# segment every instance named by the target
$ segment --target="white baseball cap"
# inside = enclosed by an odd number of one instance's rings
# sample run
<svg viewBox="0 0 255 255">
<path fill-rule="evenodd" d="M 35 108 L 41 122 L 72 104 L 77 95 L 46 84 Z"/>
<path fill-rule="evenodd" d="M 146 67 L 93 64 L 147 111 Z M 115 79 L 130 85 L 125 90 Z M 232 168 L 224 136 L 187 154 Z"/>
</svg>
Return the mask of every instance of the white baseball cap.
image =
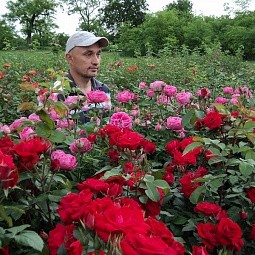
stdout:
<svg viewBox="0 0 255 255">
<path fill-rule="evenodd" d="M 97 42 L 99 42 L 101 48 L 102 47 L 107 47 L 109 44 L 109 42 L 107 38 L 103 37 L 96 37 L 93 33 L 86 31 L 79 31 L 75 33 L 67 40 L 66 47 L 66 53 L 70 52 L 74 47 L 79 46 L 88 46 L 92 45 Z"/>
</svg>

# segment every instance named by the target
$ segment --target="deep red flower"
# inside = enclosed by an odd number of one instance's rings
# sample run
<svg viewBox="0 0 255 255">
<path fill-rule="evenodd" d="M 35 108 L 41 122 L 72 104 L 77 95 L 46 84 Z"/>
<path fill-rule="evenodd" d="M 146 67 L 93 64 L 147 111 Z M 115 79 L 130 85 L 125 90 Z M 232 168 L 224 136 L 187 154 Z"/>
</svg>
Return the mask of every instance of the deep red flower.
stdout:
<svg viewBox="0 0 255 255">
<path fill-rule="evenodd" d="M 4 136 L 6 137 L 0 138 L 0 151 L 1 151 L 5 154 L 7 154 L 10 148 L 12 148 L 14 146 L 14 142 L 11 140 L 9 136 Z"/>
<path fill-rule="evenodd" d="M 206 202 L 202 202 L 204 203 L 199 204 L 198 203 L 194 209 L 195 212 L 201 212 L 203 215 L 208 216 L 216 216 L 222 209 L 221 207 L 213 203 Z"/>
<path fill-rule="evenodd" d="M 101 214 L 95 214 L 95 224 L 94 228 L 99 237 L 106 243 L 109 237 L 114 238 L 114 236 L 120 236 L 124 235 L 137 233 L 146 234 L 150 228 L 144 221 L 143 211 L 138 208 L 132 208 L 128 206 L 124 206 L 122 207 L 118 206 L 114 206 L 107 209 Z"/>
<path fill-rule="evenodd" d="M 125 174 L 127 174 L 130 173 L 128 174 L 133 173 L 135 165 L 133 164 L 135 163 L 130 162 L 126 162 L 124 165 L 124 170 Z"/>
<path fill-rule="evenodd" d="M 91 178 L 87 178 L 85 181 L 80 184 L 77 184 L 77 188 L 80 190 L 86 189 L 90 189 L 92 193 L 98 194 L 102 193 L 106 194 L 109 187 L 109 184 L 102 180 L 98 179 Z"/>
<path fill-rule="evenodd" d="M 92 134 L 88 135 L 87 139 L 92 143 L 95 143 L 97 139 L 97 135 L 95 134 Z"/>
<path fill-rule="evenodd" d="M 165 243 L 160 237 L 150 237 L 141 233 L 133 233 L 135 234 L 131 234 L 127 235 L 124 239 L 122 239 L 120 243 L 123 254 L 124 255 L 142 255 L 140 254 L 147 255 L 177 255 L 176 251 Z"/>
<path fill-rule="evenodd" d="M 192 246 L 192 255 L 209 255 L 205 247 L 201 246 Z"/>
<path fill-rule="evenodd" d="M 227 250 L 233 250 L 239 252 L 241 251 L 241 248 L 244 244 L 243 240 L 241 239 L 242 235 L 242 231 L 239 225 L 228 218 L 224 218 L 220 220 L 217 230 L 218 230 L 218 236 L 217 234 L 218 239 L 223 246 L 224 244 L 227 248 Z"/>
<path fill-rule="evenodd" d="M 68 253 L 71 249 L 72 251 L 71 245 L 78 240 L 74 238 L 73 233 L 75 226 L 74 224 L 64 226 L 60 224 L 57 224 L 55 229 L 50 231 L 49 234 L 48 245 L 48 249 L 51 255 L 56 255 L 58 254 L 58 250 L 61 245 L 64 245 L 65 248 Z"/>
<path fill-rule="evenodd" d="M 210 223 L 199 223 L 197 226 L 197 230 L 199 235 L 202 239 L 206 247 L 207 247 L 211 250 L 213 250 L 215 246 L 216 247 L 221 245 L 221 243 L 218 238 L 218 233 L 217 226 L 209 222 Z"/>
<path fill-rule="evenodd" d="M 255 222 L 252 226 L 251 233 L 249 236 L 250 239 L 255 240 Z"/>
<path fill-rule="evenodd" d="M 122 194 L 123 190 L 122 185 L 121 185 L 117 183 L 110 183 L 109 186 L 107 193 L 107 195 L 111 197 L 116 198 Z"/>
<path fill-rule="evenodd" d="M 220 128 L 223 123 L 223 119 L 227 116 L 225 115 L 220 114 L 217 112 L 209 112 L 203 119 L 203 124 L 204 122 L 205 127 L 210 128 L 208 129 L 213 130 L 215 129 Z"/>
<path fill-rule="evenodd" d="M 146 139 L 142 139 L 141 144 L 143 148 L 145 153 L 150 154 L 155 152 L 156 150 L 156 145 L 152 142 Z"/>
<path fill-rule="evenodd" d="M 0 248 L 0 254 L 3 255 L 10 255 L 9 250 L 9 246 L 7 245 L 3 246 L 5 247 Z"/>
<path fill-rule="evenodd" d="M 173 140 L 167 143 L 166 147 L 165 148 L 169 155 L 172 156 L 174 155 L 177 150 L 178 152 L 178 150 L 180 147 L 180 142 L 176 139 L 174 140 Z"/>
<path fill-rule="evenodd" d="M 250 199 L 253 204 L 255 204 L 255 187 L 250 187 L 247 191 L 247 192 L 246 196 Z"/>
</svg>

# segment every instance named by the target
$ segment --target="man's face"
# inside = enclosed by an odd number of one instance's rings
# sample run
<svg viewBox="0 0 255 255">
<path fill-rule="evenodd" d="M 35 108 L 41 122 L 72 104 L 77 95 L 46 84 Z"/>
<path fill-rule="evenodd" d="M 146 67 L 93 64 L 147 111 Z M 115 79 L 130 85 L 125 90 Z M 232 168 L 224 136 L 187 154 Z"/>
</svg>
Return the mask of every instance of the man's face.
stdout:
<svg viewBox="0 0 255 255">
<path fill-rule="evenodd" d="M 85 78 L 91 78 L 96 76 L 100 65 L 100 60 L 101 50 L 98 42 L 94 44 L 90 46 L 88 46 L 76 47 L 66 54 L 66 59 L 68 60 L 70 67 L 71 73 L 75 73 Z"/>
</svg>

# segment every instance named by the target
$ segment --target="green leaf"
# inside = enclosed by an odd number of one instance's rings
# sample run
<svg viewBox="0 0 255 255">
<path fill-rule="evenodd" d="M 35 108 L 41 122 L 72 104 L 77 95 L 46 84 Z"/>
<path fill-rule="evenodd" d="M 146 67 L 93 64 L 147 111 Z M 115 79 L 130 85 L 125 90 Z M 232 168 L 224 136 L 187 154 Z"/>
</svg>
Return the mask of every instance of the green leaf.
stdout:
<svg viewBox="0 0 255 255">
<path fill-rule="evenodd" d="M 182 118 L 182 126 L 183 128 L 187 126 L 189 123 L 190 125 L 190 121 L 191 119 L 194 115 L 194 111 L 190 111 L 186 113 Z"/>
<path fill-rule="evenodd" d="M 202 146 L 204 145 L 200 142 L 194 142 L 190 144 L 185 148 L 184 152 L 183 150 L 183 155 L 184 155 L 193 150 Z"/>
<path fill-rule="evenodd" d="M 44 138 L 48 138 L 50 136 L 51 132 L 51 131 L 47 125 L 46 123 L 42 122 L 38 122 L 36 126 L 35 131 L 37 135 Z"/>
<path fill-rule="evenodd" d="M 23 225 L 22 225 L 14 227 L 8 229 L 8 232 L 10 232 L 14 234 L 15 235 L 27 228 L 31 226 L 29 224 L 25 224 Z"/>
<path fill-rule="evenodd" d="M 104 177 L 103 179 L 107 179 L 111 177 L 120 175 L 120 172 L 118 170 L 112 169 L 112 170 L 105 172 Z"/>
<path fill-rule="evenodd" d="M 144 204 L 146 204 L 148 200 L 148 197 L 144 195 L 143 196 L 139 196 L 139 201 Z"/>
<path fill-rule="evenodd" d="M 17 108 L 17 112 L 19 112 L 29 110 L 33 110 L 33 108 L 34 108 L 32 104 L 28 102 L 24 102 L 20 104 Z"/>
<path fill-rule="evenodd" d="M 152 200 L 152 201 L 157 202 L 160 200 L 160 196 L 159 191 L 158 191 L 156 186 L 152 183 L 150 182 L 146 182 L 147 190 L 145 190 L 146 195 Z"/>
<path fill-rule="evenodd" d="M 36 232 L 28 230 L 23 230 L 19 235 L 15 236 L 15 241 L 19 244 L 24 246 L 28 246 L 34 248 L 35 250 L 42 251 L 43 247 L 43 241 L 39 235 Z"/>
<path fill-rule="evenodd" d="M 155 180 L 154 183 L 156 186 L 162 189 L 170 189 L 170 187 L 168 183 L 164 180 Z"/>
<path fill-rule="evenodd" d="M 55 130 L 53 131 L 52 132 L 49 138 L 48 138 L 51 142 L 56 143 L 61 143 L 65 141 L 66 137 L 66 135 L 64 134 L 65 133 L 59 130 Z"/>
<path fill-rule="evenodd" d="M 192 192 L 192 193 L 189 199 L 191 203 L 196 204 L 197 204 L 202 201 L 202 198 L 201 193 L 203 193 L 206 189 L 206 187 L 205 186 L 201 186 L 197 188 Z"/>
<path fill-rule="evenodd" d="M 4 206 L 2 205 L 0 205 L 0 217 L 7 222 L 7 223 L 9 227 L 12 227 L 13 223 L 12 222 L 12 218 L 6 215 L 4 208 Z"/>
<path fill-rule="evenodd" d="M 55 125 L 53 120 L 49 117 L 49 115 L 44 109 L 41 109 L 35 113 L 40 117 L 40 119 L 43 121 L 47 124 L 48 128 L 52 130 L 53 129 Z"/>
<path fill-rule="evenodd" d="M 246 162 L 240 162 L 239 167 L 239 169 L 243 176 L 247 178 L 249 176 L 252 174 L 253 170 L 254 167 Z"/>
<path fill-rule="evenodd" d="M 154 182 L 154 176 L 146 174 L 144 177 L 144 181 L 147 182 Z"/>
</svg>

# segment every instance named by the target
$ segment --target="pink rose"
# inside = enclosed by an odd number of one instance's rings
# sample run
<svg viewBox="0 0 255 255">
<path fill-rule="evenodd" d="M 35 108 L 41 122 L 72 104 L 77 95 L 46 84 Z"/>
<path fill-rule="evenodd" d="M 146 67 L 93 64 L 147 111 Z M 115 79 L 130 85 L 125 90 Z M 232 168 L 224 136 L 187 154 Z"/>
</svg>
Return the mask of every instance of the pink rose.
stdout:
<svg viewBox="0 0 255 255">
<path fill-rule="evenodd" d="M 156 132 L 157 131 L 160 131 L 162 128 L 161 124 L 157 124 L 155 127 Z"/>
<path fill-rule="evenodd" d="M 154 91 L 162 91 L 162 85 L 165 84 L 163 81 L 154 81 L 154 82 L 150 84 L 150 89 L 152 89 Z"/>
<path fill-rule="evenodd" d="M 0 129 L 3 133 L 8 134 L 10 134 L 11 131 L 9 126 L 5 125 L 1 125 L 0 123 Z"/>
<path fill-rule="evenodd" d="M 62 120 L 58 120 L 57 123 L 58 128 L 64 128 L 68 129 L 66 128 L 73 129 L 74 127 L 74 122 L 73 120 L 69 120 L 66 119 Z"/>
<path fill-rule="evenodd" d="M 142 89 L 148 88 L 147 87 L 146 82 L 142 82 L 139 84 L 139 88 Z"/>
<path fill-rule="evenodd" d="M 89 91 L 87 94 L 88 103 L 102 103 L 108 101 L 108 98 L 105 92 L 104 91 L 96 90 L 94 91 Z"/>
<path fill-rule="evenodd" d="M 58 160 L 60 164 L 60 169 L 65 170 L 72 170 L 77 166 L 77 162 L 75 157 L 73 155 L 64 153 L 64 152 L 60 150 L 55 150 L 51 155 L 51 159 L 54 160 Z"/>
<path fill-rule="evenodd" d="M 87 138 L 81 138 L 79 139 L 78 139 L 70 145 L 70 150 L 74 153 L 79 153 L 77 152 L 84 153 L 90 151 L 92 148 L 92 146 L 90 142 Z"/>
<path fill-rule="evenodd" d="M 29 120 L 25 117 L 21 117 L 21 118 L 16 120 L 9 126 L 10 128 L 10 130 L 17 130 L 18 128 L 19 127 L 23 125 L 25 123 L 22 121 Z"/>
<path fill-rule="evenodd" d="M 29 127 L 25 127 L 19 134 L 20 138 L 24 141 L 26 141 L 30 139 L 33 139 L 35 135 L 35 132 L 33 128 Z"/>
<path fill-rule="evenodd" d="M 241 96 L 239 95 L 233 95 L 230 101 L 231 104 L 234 105 L 238 104 L 239 102 L 238 96 Z"/>
<path fill-rule="evenodd" d="M 173 97 L 175 96 L 177 92 L 177 88 L 175 86 L 167 85 L 164 87 L 164 94 L 169 97 Z"/>
<path fill-rule="evenodd" d="M 134 99 L 134 94 L 128 91 L 129 90 L 125 90 L 119 93 L 118 94 L 116 97 L 118 101 L 118 102 L 123 103 L 129 102 L 130 101 Z"/>
<path fill-rule="evenodd" d="M 189 104 L 191 101 L 192 94 L 189 92 L 181 92 L 177 94 L 176 98 L 179 106 L 181 106 Z"/>
<path fill-rule="evenodd" d="M 147 96 L 152 97 L 156 96 L 155 95 L 154 91 L 152 90 L 147 90 L 146 92 Z"/>
<path fill-rule="evenodd" d="M 50 118 L 54 120 L 55 121 L 61 119 L 61 116 L 57 114 L 55 110 L 52 108 L 50 110 Z"/>
<path fill-rule="evenodd" d="M 233 94 L 234 92 L 234 88 L 232 87 L 227 87 L 223 88 L 223 93 L 226 94 Z"/>
<path fill-rule="evenodd" d="M 39 116 L 34 113 L 33 113 L 29 115 L 28 118 L 29 120 L 41 122 L 41 120 Z"/>
<path fill-rule="evenodd" d="M 171 102 L 169 97 L 165 95 L 159 95 L 157 99 L 157 103 L 158 105 L 163 104 L 171 105 Z"/>
<path fill-rule="evenodd" d="M 215 100 L 216 103 L 219 103 L 224 104 L 228 102 L 228 99 L 227 99 L 223 97 L 217 97 Z"/>
<path fill-rule="evenodd" d="M 165 125 L 167 129 L 170 129 L 174 131 L 183 131 L 182 125 L 181 121 L 182 123 L 182 118 L 178 117 L 174 117 L 170 116 L 171 117 L 168 117 L 166 122 Z"/>
<path fill-rule="evenodd" d="M 78 100 L 80 100 L 84 97 L 82 96 L 69 96 L 65 99 L 64 104 L 68 106 L 72 104 L 77 105 L 78 104 Z"/>
<path fill-rule="evenodd" d="M 124 112 L 118 112 L 116 113 L 115 113 L 111 116 L 110 121 L 110 125 L 116 126 L 120 128 L 132 128 L 132 119 L 129 115 Z"/>
</svg>

